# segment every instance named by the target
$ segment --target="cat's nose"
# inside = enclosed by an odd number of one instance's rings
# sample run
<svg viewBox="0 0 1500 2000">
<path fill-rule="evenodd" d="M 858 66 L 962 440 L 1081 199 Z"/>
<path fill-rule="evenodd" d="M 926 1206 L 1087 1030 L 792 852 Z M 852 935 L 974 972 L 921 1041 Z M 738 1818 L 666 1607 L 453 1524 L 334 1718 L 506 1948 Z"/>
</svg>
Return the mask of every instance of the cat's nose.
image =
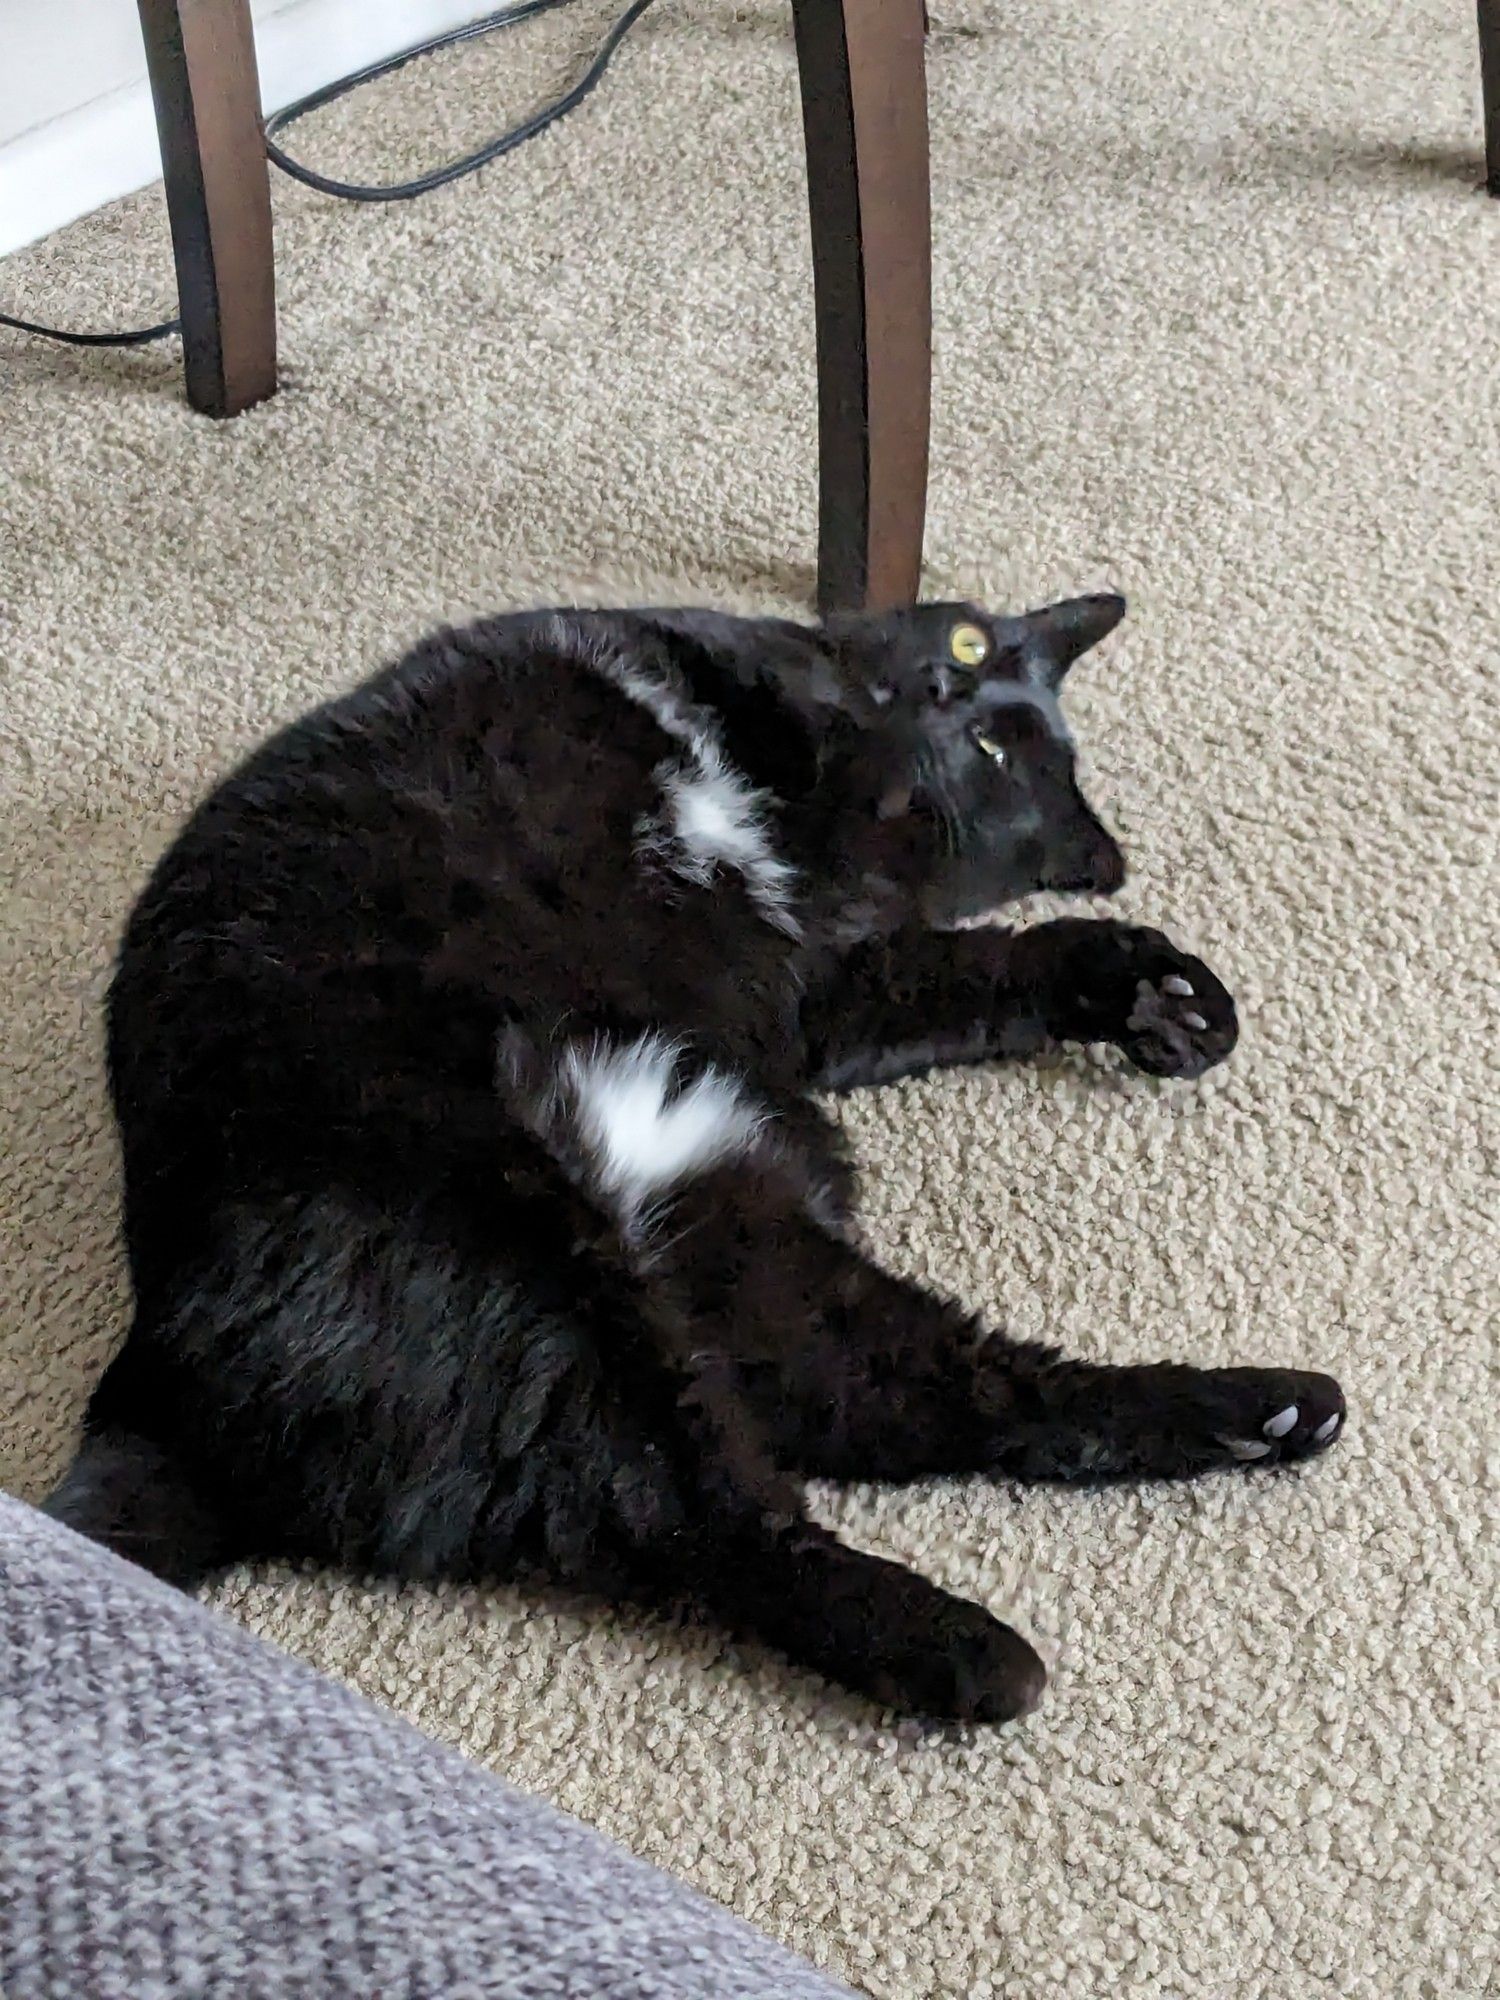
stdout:
<svg viewBox="0 0 1500 2000">
<path fill-rule="evenodd" d="M 1109 837 L 1102 832 L 1071 852 L 1066 864 L 1048 886 L 1067 893 L 1112 895 L 1122 887 L 1126 878 L 1126 865 L 1123 853 Z"/>
</svg>

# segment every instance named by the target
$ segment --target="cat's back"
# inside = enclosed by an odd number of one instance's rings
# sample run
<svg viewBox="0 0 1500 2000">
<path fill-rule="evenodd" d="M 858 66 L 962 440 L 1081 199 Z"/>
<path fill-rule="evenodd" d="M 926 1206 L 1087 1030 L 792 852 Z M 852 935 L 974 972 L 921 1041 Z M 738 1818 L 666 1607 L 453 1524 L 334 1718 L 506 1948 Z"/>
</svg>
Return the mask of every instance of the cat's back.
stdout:
<svg viewBox="0 0 1500 2000">
<path fill-rule="evenodd" d="M 439 878 L 450 882 L 462 907 L 464 877 L 481 874 L 489 892 L 560 844 L 606 851 L 649 800 L 653 729 L 649 716 L 625 703 L 594 663 L 609 644 L 608 632 L 553 614 L 498 618 L 430 635 L 387 671 L 283 728 L 222 780 L 194 813 L 157 867 L 126 928 L 125 956 L 206 927 L 228 943 L 224 925 L 325 934 L 406 915 Z"/>
<path fill-rule="evenodd" d="M 787 869 L 777 857 L 761 805 L 712 747 L 713 717 L 695 707 L 666 638 L 634 614 L 533 612 L 432 634 L 387 672 L 284 729 L 216 787 L 164 857 L 128 923 L 110 1003 L 110 1063 L 121 1113 L 162 1097 L 166 1064 L 177 1099 L 210 1077 L 221 1087 L 284 1086 L 319 1048 L 345 1055 L 357 1041 L 368 1066 L 429 1061 L 443 1037 L 479 1039 L 498 1008 L 555 1016 L 596 995 L 619 1016 L 670 1028 L 732 1006 L 732 976 L 749 961 L 760 991 L 795 936 Z"/>
</svg>

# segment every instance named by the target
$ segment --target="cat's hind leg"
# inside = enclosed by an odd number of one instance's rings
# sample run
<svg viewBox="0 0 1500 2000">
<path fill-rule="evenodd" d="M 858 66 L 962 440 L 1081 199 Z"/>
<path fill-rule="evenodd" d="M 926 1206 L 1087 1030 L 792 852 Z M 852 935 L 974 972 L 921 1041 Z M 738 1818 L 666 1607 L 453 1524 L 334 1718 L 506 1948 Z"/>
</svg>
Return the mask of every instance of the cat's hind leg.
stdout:
<svg viewBox="0 0 1500 2000">
<path fill-rule="evenodd" d="M 679 1313 L 680 1295 L 660 1306 L 615 1276 L 594 1288 L 586 1350 L 558 1389 L 518 1468 L 544 1521 L 546 1567 L 563 1580 L 649 1603 L 688 1600 L 733 1635 L 772 1647 L 797 1665 L 902 1713 L 939 1721 L 998 1723 L 1024 1713 L 1038 1701 L 1046 1674 L 1029 1644 L 979 1605 L 957 1598 L 897 1563 L 847 1547 L 807 1516 L 800 1484 L 777 1464 L 759 1416 L 741 1390 L 739 1370 L 714 1353 L 715 1328 Z M 498 1533 L 501 1560 L 516 1547 L 516 1522 L 489 1514 L 472 1546 L 475 1568 L 485 1568 L 486 1533 Z"/>
<path fill-rule="evenodd" d="M 1218 1469 L 1279 1467 L 1318 1455 L 1340 1436 L 1347 1416 L 1340 1384 L 1325 1374 L 1277 1368 L 1201 1368 L 1175 1363 L 1095 1367 L 977 1330 L 958 1342 L 908 1297 L 901 1320 L 893 1315 L 839 1364 L 836 1395 L 824 1383 L 809 1383 L 799 1396 L 780 1389 L 789 1462 L 807 1476 L 900 1481 L 946 1473 L 985 1473 L 1024 1480 L 1093 1482 L 1190 1477 Z M 794 1426 L 791 1409 L 800 1409 L 804 1421 Z M 915 1327 L 926 1317 L 925 1339 Z"/>
<path fill-rule="evenodd" d="M 715 1524 L 685 1539 L 674 1555 L 676 1588 L 690 1590 L 726 1627 L 767 1643 L 834 1682 L 904 1714 L 935 1721 L 1000 1723 L 1027 1713 L 1039 1702 L 1047 1676 L 1039 1657 L 1022 1637 L 979 1605 L 953 1595 L 898 1563 L 847 1547 L 800 1515 L 794 1519 Z"/>
<path fill-rule="evenodd" d="M 1006 1366 L 1002 1351 L 984 1362 L 981 1375 L 996 1375 L 1013 1385 L 1010 1411 L 996 1426 L 987 1455 L 993 1472 L 1030 1480 L 1108 1480 L 1188 1477 L 1220 1468 L 1285 1466 L 1320 1453 L 1340 1435 L 1347 1412 L 1339 1384 L 1327 1375 L 1291 1370 L 1246 1368 L 1203 1369 L 1174 1363 L 1099 1368 L 1062 1360 L 1018 1376 Z M 994 1397 L 995 1385 L 986 1382 L 981 1393 Z"/>
<path fill-rule="evenodd" d="M 1025 1711 L 1038 1699 L 1045 1673 L 1029 1645 L 981 1607 L 954 1597 L 895 1563 L 847 1548 L 809 1519 L 791 1468 L 794 1438 L 826 1416 L 821 1393 L 797 1405 L 790 1377 L 800 1368 L 819 1380 L 818 1357 L 867 1296 L 878 1310 L 886 1280 L 826 1225 L 825 1150 L 798 1120 L 782 1120 L 733 1076 L 655 1034 L 626 1040 L 540 1046 L 514 1038 L 503 1052 L 502 1093 L 593 1210 L 612 1226 L 600 1254 L 619 1261 L 616 1281 L 598 1295 L 599 1343 L 611 1363 L 589 1405 L 606 1396 L 612 1436 L 581 1465 L 586 1492 L 609 1492 L 628 1513 L 627 1581 L 655 1596 L 689 1595 L 733 1631 L 762 1640 L 840 1684 L 907 1712 L 947 1720 L 998 1721 Z M 553 1428 L 572 1421 L 567 1400 L 554 1413 Z M 615 1455 L 628 1418 L 629 1448 Z"/>
</svg>

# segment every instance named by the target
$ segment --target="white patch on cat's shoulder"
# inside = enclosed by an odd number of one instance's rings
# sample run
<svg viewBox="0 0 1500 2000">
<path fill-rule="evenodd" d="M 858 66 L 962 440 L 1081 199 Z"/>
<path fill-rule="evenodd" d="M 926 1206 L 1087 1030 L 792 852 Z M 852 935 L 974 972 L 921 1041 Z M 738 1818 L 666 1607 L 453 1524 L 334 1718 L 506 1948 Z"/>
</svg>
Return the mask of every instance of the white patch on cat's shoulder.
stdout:
<svg viewBox="0 0 1500 2000">
<path fill-rule="evenodd" d="M 691 705 L 666 680 L 616 659 L 604 659 L 595 668 L 625 696 L 647 710 L 665 732 L 683 747 L 682 759 L 664 761 L 657 773 L 665 799 L 667 826 L 648 821 L 641 829 L 641 858 L 664 863 L 682 878 L 704 886 L 721 865 L 738 871 L 765 919 L 793 939 L 801 937 L 801 925 L 791 905 L 796 869 L 776 855 L 767 828 L 767 799 L 728 763 L 711 713 Z"/>
<path fill-rule="evenodd" d="M 795 884 L 795 870 L 775 854 L 766 830 L 764 799 L 712 753 L 699 756 L 691 767 L 667 770 L 661 777 L 673 828 L 669 864 L 686 878 L 706 885 L 719 865 L 733 868 L 742 875 L 751 896 L 767 920 L 793 938 L 800 936 L 800 926 L 789 900 Z"/>
<path fill-rule="evenodd" d="M 660 676 L 610 656 L 593 663 L 596 671 L 629 699 L 648 711 L 667 734 L 683 745 L 695 759 L 705 754 L 717 755 L 718 746 L 711 720 L 703 711 L 694 709 L 681 693 Z"/>
<path fill-rule="evenodd" d="M 653 1033 L 619 1047 L 601 1043 L 568 1052 L 559 1068 L 559 1078 L 601 1190 L 618 1205 L 627 1224 L 634 1223 L 653 1199 L 682 1180 L 749 1149 L 767 1120 L 730 1075 L 708 1065 L 672 1095 L 682 1051 L 678 1044 Z"/>
<path fill-rule="evenodd" d="M 749 803 L 743 790 L 724 772 L 672 779 L 676 827 L 679 838 L 692 855 L 711 860 L 729 860 L 738 863 L 756 854 L 756 831 L 746 809 Z"/>
</svg>

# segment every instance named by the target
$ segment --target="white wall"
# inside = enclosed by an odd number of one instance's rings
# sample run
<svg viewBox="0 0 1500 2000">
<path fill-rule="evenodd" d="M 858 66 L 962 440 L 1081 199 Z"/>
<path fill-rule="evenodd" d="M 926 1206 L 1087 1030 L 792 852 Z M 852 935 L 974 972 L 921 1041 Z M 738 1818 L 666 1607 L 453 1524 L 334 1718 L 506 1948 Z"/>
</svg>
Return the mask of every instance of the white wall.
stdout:
<svg viewBox="0 0 1500 2000">
<path fill-rule="evenodd" d="M 134 0 L 0 0 L 0 255 L 47 234 L 76 217 L 158 178 L 161 167 Z M 490 11 L 496 0 L 251 0 L 263 102 L 271 110 L 363 64 Z"/>
</svg>

